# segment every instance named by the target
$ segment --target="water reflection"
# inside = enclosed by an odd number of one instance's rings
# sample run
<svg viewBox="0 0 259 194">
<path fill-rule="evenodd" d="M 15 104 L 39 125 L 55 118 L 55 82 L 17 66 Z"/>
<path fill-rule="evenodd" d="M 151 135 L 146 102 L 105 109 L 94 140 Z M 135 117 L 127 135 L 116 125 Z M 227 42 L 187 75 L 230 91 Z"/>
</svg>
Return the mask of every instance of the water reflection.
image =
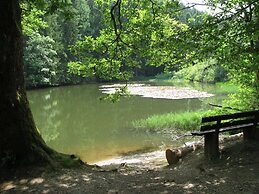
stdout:
<svg viewBox="0 0 259 194">
<path fill-rule="evenodd" d="M 130 98 L 124 99 L 117 103 L 113 104 L 109 102 L 101 101 L 98 98 L 102 95 L 98 88 L 100 85 L 93 84 L 79 86 L 63 87 L 29 91 L 28 94 L 32 110 L 36 123 L 48 145 L 61 152 L 78 154 L 85 162 L 93 162 L 114 156 L 121 153 L 125 153 L 142 149 L 148 149 L 160 146 L 164 144 L 172 143 L 170 137 L 163 137 L 156 134 L 147 134 L 144 132 L 135 132 L 131 130 L 131 122 L 138 119 L 145 118 L 151 115 L 172 112 L 177 112 L 197 110 L 203 106 L 200 99 L 189 99 L 175 100 L 157 99 L 143 98 L 135 96 Z"/>
</svg>

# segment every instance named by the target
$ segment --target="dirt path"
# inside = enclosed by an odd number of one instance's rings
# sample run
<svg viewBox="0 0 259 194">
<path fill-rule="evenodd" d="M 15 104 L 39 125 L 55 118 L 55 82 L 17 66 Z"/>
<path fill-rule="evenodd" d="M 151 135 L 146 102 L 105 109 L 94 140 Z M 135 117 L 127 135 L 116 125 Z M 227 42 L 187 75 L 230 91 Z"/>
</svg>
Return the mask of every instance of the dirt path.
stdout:
<svg viewBox="0 0 259 194">
<path fill-rule="evenodd" d="M 84 167 L 80 169 L 60 169 L 59 171 L 40 174 L 30 172 L 18 178 L 14 177 L 0 181 L 0 192 L 7 193 L 98 193 L 96 194 L 105 193 L 200 193 L 232 193 L 259 193 L 259 143 L 253 143 L 245 144 L 241 141 L 225 143 L 221 159 L 215 163 L 209 163 L 204 161 L 203 155 L 203 151 L 196 152 L 189 155 L 181 162 L 174 166 L 168 166 L 164 157 L 154 159 L 145 165 L 145 162 L 132 164 L 111 165 L 100 168 L 96 168 Z"/>
</svg>

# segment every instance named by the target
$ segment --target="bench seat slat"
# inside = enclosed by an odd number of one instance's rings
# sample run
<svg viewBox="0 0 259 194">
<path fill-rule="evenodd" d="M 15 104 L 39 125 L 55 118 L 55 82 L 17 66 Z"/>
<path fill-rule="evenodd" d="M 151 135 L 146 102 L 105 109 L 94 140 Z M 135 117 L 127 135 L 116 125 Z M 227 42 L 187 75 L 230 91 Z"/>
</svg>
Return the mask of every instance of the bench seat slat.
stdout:
<svg viewBox="0 0 259 194">
<path fill-rule="evenodd" d="M 220 128 L 219 133 L 221 133 L 229 131 L 237 130 L 246 129 L 250 129 L 254 124 L 255 123 L 251 123 L 247 124 L 243 124 L 235 126 L 231 126 L 222 128 Z M 199 136 L 205 135 L 211 133 L 215 133 L 216 131 L 216 129 L 212 129 L 211 130 L 201 131 L 193 132 L 190 134 L 194 135 Z"/>
<path fill-rule="evenodd" d="M 245 112 L 237 113 L 225 115 L 221 115 L 213 116 L 203 117 L 202 119 L 202 123 L 211 122 L 215 121 L 222 120 L 234 119 L 247 117 L 254 116 L 258 116 L 259 114 L 259 110 L 255 111 L 253 111 Z"/>
<path fill-rule="evenodd" d="M 205 157 L 211 160 L 212 159 L 219 158 L 220 153 L 219 150 L 219 133 L 221 133 L 229 131 L 239 130 L 243 130 L 244 138 L 244 140 L 250 140 L 254 139 L 254 135 L 255 137 L 258 132 L 259 128 L 259 110 L 255 111 L 245 112 L 240 113 L 236 113 L 228 115 L 224 115 L 205 117 L 202 118 L 201 126 L 200 131 L 195 131 L 190 134 L 198 136 L 204 136 L 204 151 Z"/>
<path fill-rule="evenodd" d="M 224 123 L 220 123 L 220 125 L 216 124 L 206 125 L 201 126 L 200 131 L 205 131 L 218 128 L 223 128 L 227 127 L 236 126 L 244 124 L 248 124 L 253 123 L 255 122 L 254 118 L 252 119 L 242 120 L 238 120 L 226 122 Z"/>
</svg>

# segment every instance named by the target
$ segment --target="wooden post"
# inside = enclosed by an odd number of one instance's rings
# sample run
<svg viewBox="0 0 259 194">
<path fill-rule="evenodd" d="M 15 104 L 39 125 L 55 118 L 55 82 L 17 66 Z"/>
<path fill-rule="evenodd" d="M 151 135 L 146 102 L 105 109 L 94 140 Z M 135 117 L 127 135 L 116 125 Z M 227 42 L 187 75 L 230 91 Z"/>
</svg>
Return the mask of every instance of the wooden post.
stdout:
<svg viewBox="0 0 259 194">
<path fill-rule="evenodd" d="M 215 132 L 211 133 L 205 134 L 204 141 L 204 147 L 205 157 L 210 160 L 214 160 L 219 158 L 220 155 L 219 150 L 219 132 L 221 120 L 217 120 L 217 126 Z"/>
<path fill-rule="evenodd" d="M 256 113 L 255 115 L 253 129 L 254 140 L 257 140 L 258 142 L 259 138 L 259 129 L 257 128 L 257 124 L 259 121 L 259 113 Z"/>
<path fill-rule="evenodd" d="M 244 141 L 250 141 L 254 139 L 254 132 L 253 134 L 254 130 L 252 127 L 249 129 L 244 129 L 243 132 L 243 137 Z"/>
<path fill-rule="evenodd" d="M 257 124 L 259 120 L 259 115 L 257 114 L 255 114 L 254 117 L 254 125 L 250 127 L 252 128 L 248 129 L 244 129 L 243 132 L 243 137 L 244 141 L 259 140 L 259 132 L 257 128 Z"/>
<path fill-rule="evenodd" d="M 205 156 L 207 159 L 212 160 L 219 158 L 219 134 L 216 132 L 212 133 L 210 133 L 205 135 L 204 140 L 205 140 L 204 144 L 204 148 Z"/>
</svg>

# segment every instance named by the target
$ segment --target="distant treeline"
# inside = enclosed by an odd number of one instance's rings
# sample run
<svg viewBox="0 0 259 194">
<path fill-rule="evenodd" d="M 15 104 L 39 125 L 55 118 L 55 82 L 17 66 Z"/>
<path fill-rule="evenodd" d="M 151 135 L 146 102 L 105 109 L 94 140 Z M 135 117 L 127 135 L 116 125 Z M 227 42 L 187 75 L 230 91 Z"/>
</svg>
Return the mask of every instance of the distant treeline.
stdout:
<svg viewBox="0 0 259 194">
<path fill-rule="evenodd" d="M 23 14 L 22 22 L 23 26 L 24 42 L 25 47 L 24 52 L 24 60 L 26 83 L 27 87 L 31 88 L 36 87 L 53 86 L 70 84 L 74 84 L 86 81 L 104 81 L 106 79 L 96 74 L 92 76 L 84 76 L 77 72 L 70 73 L 69 70 L 68 63 L 78 59 L 77 53 L 73 52 L 70 48 L 79 41 L 83 41 L 87 37 L 96 38 L 100 36 L 101 30 L 107 27 L 107 25 L 103 19 L 105 17 L 102 6 L 96 4 L 94 0 L 71 0 L 72 6 L 69 8 L 71 15 L 58 11 L 51 13 L 47 10 L 41 9 L 28 3 L 21 3 Z M 165 65 L 148 65 L 145 58 L 142 56 L 141 64 L 133 68 L 133 76 L 152 76 L 162 73 L 165 69 Z M 180 14 L 174 17 L 181 23 L 191 25 L 195 22 L 199 21 L 189 20 L 202 13 L 194 9 L 186 9 Z M 176 65 L 169 71 L 177 71 L 182 68 Z M 184 68 L 181 72 L 181 76 L 189 77 L 184 73 Z M 196 77 L 199 75 L 192 75 L 192 77 Z M 216 78 L 209 78 L 210 80 L 214 80 Z M 116 80 L 116 77 L 111 80 Z M 134 57 L 132 54 L 132 60 Z"/>
</svg>

